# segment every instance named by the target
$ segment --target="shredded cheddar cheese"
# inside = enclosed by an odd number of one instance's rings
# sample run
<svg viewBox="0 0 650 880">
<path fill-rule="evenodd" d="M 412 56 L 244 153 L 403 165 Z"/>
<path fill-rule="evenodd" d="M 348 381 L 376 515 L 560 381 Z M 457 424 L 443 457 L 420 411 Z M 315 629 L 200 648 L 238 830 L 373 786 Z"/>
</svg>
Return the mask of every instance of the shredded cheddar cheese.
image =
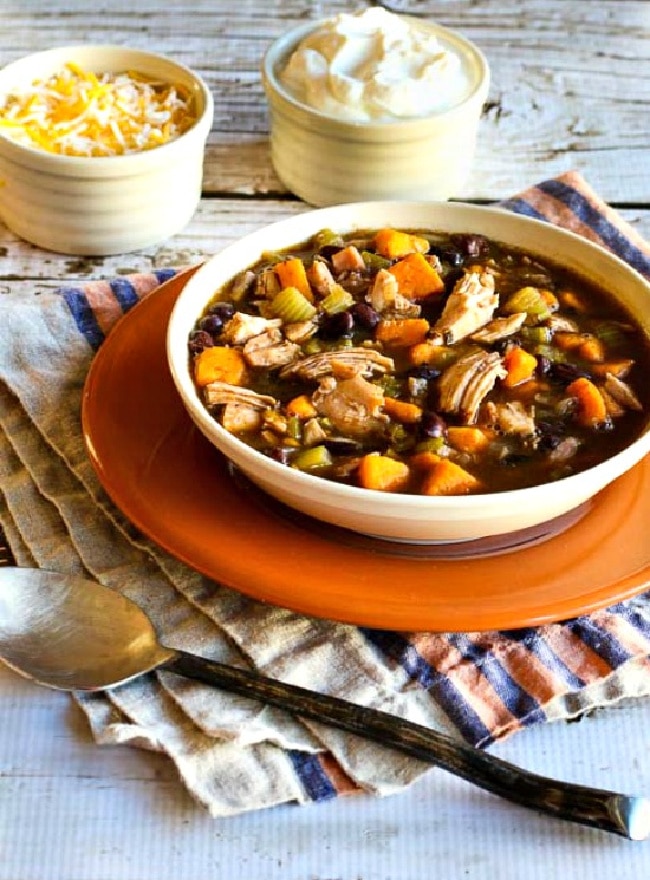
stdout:
<svg viewBox="0 0 650 880">
<path fill-rule="evenodd" d="M 53 153 L 72 156 L 113 156 L 149 150 L 175 139 L 189 129 L 196 120 L 188 92 L 180 86 L 151 80 L 135 72 L 94 74 L 70 62 L 63 70 L 44 81 L 37 81 L 23 92 L 8 94 L 0 104 L 0 131 L 17 142 Z"/>
</svg>

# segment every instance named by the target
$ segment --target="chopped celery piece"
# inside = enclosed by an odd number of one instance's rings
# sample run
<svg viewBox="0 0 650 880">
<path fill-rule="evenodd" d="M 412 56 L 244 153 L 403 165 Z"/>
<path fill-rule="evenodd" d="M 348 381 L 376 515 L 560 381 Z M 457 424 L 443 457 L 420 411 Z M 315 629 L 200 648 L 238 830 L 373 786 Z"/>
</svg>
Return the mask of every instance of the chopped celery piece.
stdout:
<svg viewBox="0 0 650 880">
<path fill-rule="evenodd" d="M 337 284 L 333 288 L 323 299 L 320 304 L 323 310 L 330 315 L 346 311 L 355 303 L 354 297 L 341 286 Z"/>
<path fill-rule="evenodd" d="M 326 467 L 332 464 L 332 458 L 330 453 L 324 445 L 320 445 L 299 451 L 292 461 L 291 466 L 297 469 L 305 471 Z"/>
<path fill-rule="evenodd" d="M 532 353 L 538 356 L 542 356 L 555 363 L 563 363 L 567 362 L 567 357 L 565 353 L 559 349 L 551 345 L 543 344 L 538 344 L 532 348 Z"/>
<path fill-rule="evenodd" d="M 342 237 L 331 229 L 325 227 L 313 236 L 313 246 L 318 250 L 327 246 L 343 246 L 344 242 Z"/>
<path fill-rule="evenodd" d="M 507 314 L 512 314 L 520 312 L 526 312 L 529 317 L 534 318 L 540 321 L 550 316 L 551 312 L 549 305 L 542 292 L 537 288 L 528 286 L 520 289 L 511 295 L 503 306 L 503 312 Z"/>
<path fill-rule="evenodd" d="M 287 323 L 293 323 L 308 320 L 316 314 L 316 309 L 296 287 L 287 287 L 274 296 L 271 304 L 271 308 L 276 317 L 280 318 Z"/>
<path fill-rule="evenodd" d="M 413 448 L 416 442 L 414 437 L 407 429 L 404 425 L 397 423 L 392 423 L 389 428 L 389 432 L 391 447 L 398 452 L 403 452 Z"/>
<path fill-rule="evenodd" d="M 521 328 L 519 332 L 524 339 L 541 344 L 546 344 L 550 342 L 552 338 L 552 332 L 550 328 L 545 326 L 526 326 Z"/>
<path fill-rule="evenodd" d="M 299 418 L 295 416 L 290 416 L 287 420 L 287 435 L 291 438 L 295 440 L 300 440 L 302 435 L 302 429 L 301 422 Z"/>
<path fill-rule="evenodd" d="M 428 438 L 420 442 L 416 445 L 415 450 L 418 453 L 425 452 L 438 453 L 445 445 L 445 440 L 441 435 L 440 437 Z"/>
<path fill-rule="evenodd" d="M 360 253 L 361 254 L 361 255 L 367 268 L 372 271 L 378 271 L 383 268 L 388 268 L 392 265 L 392 261 L 378 254 L 365 250 Z"/>
<path fill-rule="evenodd" d="M 318 353 L 322 350 L 322 346 L 319 340 L 315 338 L 311 338 L 305 342 L 302 347 L 302 350 L 305 355 Z"/>
</svg>

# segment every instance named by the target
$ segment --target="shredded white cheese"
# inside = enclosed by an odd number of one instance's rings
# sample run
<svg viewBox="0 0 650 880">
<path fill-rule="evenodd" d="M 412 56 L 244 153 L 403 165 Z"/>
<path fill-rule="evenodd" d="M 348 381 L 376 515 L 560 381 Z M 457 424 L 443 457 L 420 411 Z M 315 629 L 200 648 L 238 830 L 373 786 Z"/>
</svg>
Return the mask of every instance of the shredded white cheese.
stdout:
<svg viewBox="0 0 650 880">
<path fill-rule="evenodd" d="M 175 139 L 189 129 L 196 120 L 188 91 L 181 86 L 151 80 L 135 72 L 97 74 L 83 70 L 73 63 L 68 63 L 63 70 L 44 81 L 37 81 L 24 91 L 8 94 L 0 104 L 0 131 L 16 142 L 57 154 L 88 157 L 113 156 L 149 150 Z"/>
</svg>

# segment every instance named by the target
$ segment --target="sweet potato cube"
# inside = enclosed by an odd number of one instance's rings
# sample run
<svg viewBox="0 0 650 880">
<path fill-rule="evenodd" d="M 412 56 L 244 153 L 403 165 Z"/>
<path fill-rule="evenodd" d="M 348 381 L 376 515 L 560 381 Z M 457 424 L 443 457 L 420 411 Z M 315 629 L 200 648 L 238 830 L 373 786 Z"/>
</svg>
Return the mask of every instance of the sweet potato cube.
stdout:
<svg viewBox="0 0 650 880">
<path fill-rule="evenodd" d="M 427 253 L 430 247 L 428 240 L 419 237 L 413 234 L 389 228 L 385 228 L 378 231 L 375 237 L 375 246 L 377 253 L 389 259 L 398 259 L 412 253 Z"/>
<path fill-rule="evenodd" d="M 383 405 L 384 412 L 396 421 L 405 424 L 414 424 L 419 422 L 422 417 L 422 409 L 418 405 L 408 402 L 398 400 L 394 398 L 385 397 Z"/>
<path fill-rule="evenodd" d="M 291 287 L 298 289 L 303 296 L 311 302 L 313 302 L 313 294 L 307 276 L 305 266 L 302 260 L 298 258 L 292 258 L 278 263 L 273 267 L 283 289 Z"/>
<path fill-rule="evenodd" d="M 410 470 L 407 464 L 387 456 L 375 453 L 370 453 L 361 459 L 357 471 L 359 483 L 362 488 L 377 490 L 387 492 L 398 492 L 405 488 L 409 480 Z"/>
<path fill-rule="evenodd" d="M 423 318 L 401 318 L 399 319 L 384 319 L 380 321 L 375 330 L 375 338 L 389 345 L 400 347 L 407 347 L 423 343 L 430 328 L 429 322 Z"/>
<path fill-rule="evenodd" d="M 567 386 L 566 391 L 569 396 L 576 398 L 578 406 L 577 411 L 578 421 L 583 425 L 589 427 L 595 427 L 606 422 L 608 418 L 608 413 L 606 403 L 598 387 L 586 377 L 580 377 Z"/>
<path fill-rule="evenodd" d="M 422 494 L 436 496 L 460 495 L 467 494 L 478 487 L 478 481 L 473 475 L 457 464 L 449 459 L 442 458 L 437 462 L 433 463 L 431 467 L 426 470 L 421 487 Z"/>
<path fill-rule="evenodd" d="M 404 296 L 413 300 L 422 299 L 434 294 L 444 291 L 444 283 L 434 266 L 429 263 L 421 253 L 411 253 L 400 260 L 387 270 L 397 279 L 399 292 Z"/>
<path fill-rule="evenodd" d="M 243 385 L 246 375 L 246 363 L 241 353 L 238 349 L 221 346 L 214 346 L 203 350 L 197 355 L 194 361 L 194 375 L 196 384 L 202 387 L 213 382 L 222 382 L 233 385 Z"/>
<path fill-rule="evenodd" d="M 508 373 L 503 380 L 504 387 L 513 387 L 531 379 L 535 372 L 537 365 L 537 358 L 519 346 L 514 346 L 505 353 L 503 360 L 503 364 Z"/>
<path fill-rule="evenodd" d="M 490 433 L 478 427 L 472 426 L 449 426 L 447 432 L 447 438 L 449 443 L 455 450 L 469 454 L 473 454 L 481 451 L 487 447 L 491 441 L 491 437 Z"/>
</svg>

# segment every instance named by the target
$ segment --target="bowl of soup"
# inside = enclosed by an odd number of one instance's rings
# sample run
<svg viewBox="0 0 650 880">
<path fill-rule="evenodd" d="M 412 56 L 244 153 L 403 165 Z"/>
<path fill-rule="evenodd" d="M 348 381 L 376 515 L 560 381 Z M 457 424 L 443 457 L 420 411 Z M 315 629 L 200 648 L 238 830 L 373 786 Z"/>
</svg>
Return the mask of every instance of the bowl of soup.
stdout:
<svg viewBox="0 0 650 880">
<path fill-rule="evenodd" d="M 171 314 L 167 342 L 170 370 L 186 410 L 203 434 L 257 487 L 302 514 L 359 533 L 396 541 L 433 542 L 474 541 L 537 527 L 573 512 L 642 459 L 650 449 L 650 390 L 645 378 L 650 370 L 650 284 L 616 257 L 567 231 L 498 209 L 454 203 L 373 201 L 309 211 L 254 232 L 208 260 L 185 285 Z"/>
</svg>

